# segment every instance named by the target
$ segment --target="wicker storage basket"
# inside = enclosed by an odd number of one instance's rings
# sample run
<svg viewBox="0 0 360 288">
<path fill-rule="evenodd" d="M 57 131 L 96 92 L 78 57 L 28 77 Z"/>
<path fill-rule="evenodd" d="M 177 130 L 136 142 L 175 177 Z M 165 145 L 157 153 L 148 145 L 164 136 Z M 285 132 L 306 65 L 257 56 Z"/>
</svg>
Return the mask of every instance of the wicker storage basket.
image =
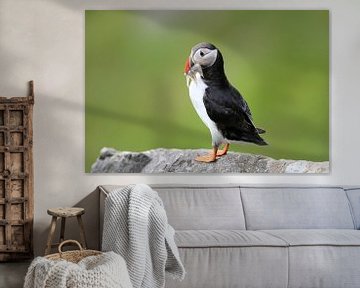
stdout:
<svg viewBox="0 0 360 288">
<path fill-rule="evenodd" d="M 65 240 L 59 245 L 58 249 L 58 253 L 51 254 L 44 257 L 50 260 L 65 260 L 70 262 L 77 263 L 86 257 L 90 256 L 94 256 L 102 254 L 100 251 L 83 249 L 81 245 L 78 241 L 74 240 Z M 66 251 L 62 251 L 62 247 L 66 244 L 70 244 L 69 243 L 77 245 L 79 248 L 79 250 Z"/>
<path fill-rule="evenodd" d="M 119 255 L 113 252 L 103 252 L 92 250 L 86 250 L 82 248 L 81 244 L 73 240 L 62 241 L 58 248 L 59 253 L 48 255 L 44 257 L 39 257 L 35 258 L 29 267 L 25 279 L 24 288 L 37 288 L 41 287 L 56 288 L 66 288 L 70 287 L 85 288 L 93 287 L 100 288 L 132 288 L 131 281 L 128 272 L 125 260 Z M 79 248 L 79 250 L 62 252 L 62 247 L 68 243 L 75 243 Z"/>
</svg>

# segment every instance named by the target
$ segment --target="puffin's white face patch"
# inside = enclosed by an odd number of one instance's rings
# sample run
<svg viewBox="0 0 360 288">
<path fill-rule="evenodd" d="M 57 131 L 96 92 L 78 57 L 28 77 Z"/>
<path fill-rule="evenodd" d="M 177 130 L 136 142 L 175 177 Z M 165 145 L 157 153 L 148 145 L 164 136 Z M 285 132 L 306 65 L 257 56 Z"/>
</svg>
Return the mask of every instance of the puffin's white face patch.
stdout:
<svg viewBox="0 0 360 288">
<path fill-rule="evenodd" d="M 208 67 L 212 66 L 215 62 L 217 58 L 218 51 L 217 49 L 213 50 L 212 50 L 205 48 L 199 48 L 194 54 L 192 58 L 194 63 L 199 64 L 203 67 Z"/>
</svg>

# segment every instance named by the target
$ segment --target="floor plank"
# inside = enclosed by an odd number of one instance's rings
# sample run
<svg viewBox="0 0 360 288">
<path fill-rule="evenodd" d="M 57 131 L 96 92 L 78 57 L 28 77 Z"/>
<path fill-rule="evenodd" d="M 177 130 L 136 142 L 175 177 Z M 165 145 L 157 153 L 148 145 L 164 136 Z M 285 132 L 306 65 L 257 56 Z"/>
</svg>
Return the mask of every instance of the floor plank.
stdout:
<svg viewBox="0 0 360 288">
<path fill-rule="evenodd" d="M 23 287 L 24 280 L 29 264 L 30 266 L 30 261 L 26 261 L 22 262 L 0 263 L 0 287 L 13 288 L 19 288 Z"/>
</svg>

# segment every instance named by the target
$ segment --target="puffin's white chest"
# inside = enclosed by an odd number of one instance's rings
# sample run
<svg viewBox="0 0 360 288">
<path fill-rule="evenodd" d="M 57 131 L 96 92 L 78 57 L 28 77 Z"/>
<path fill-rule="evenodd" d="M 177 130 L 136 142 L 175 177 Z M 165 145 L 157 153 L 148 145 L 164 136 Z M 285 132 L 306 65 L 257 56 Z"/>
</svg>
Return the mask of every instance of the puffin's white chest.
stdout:
<svg viewBox="0 0 360 288">
<path fill-rule="evenodd" d="M 197 113 L 203 122 L 209 129 L 211 133 L 212 137 L 213 143 L 218 145 L 222 143 L 224 139 L 222 135 L 218 130 L 215 123 L 210 118 L 207 113 L 203 100 L 207 86 L 202 79 L 198 72 L 195 79 L 190 82 L 189 89 L 189 95 L 192 103 Z"/>
</svg>

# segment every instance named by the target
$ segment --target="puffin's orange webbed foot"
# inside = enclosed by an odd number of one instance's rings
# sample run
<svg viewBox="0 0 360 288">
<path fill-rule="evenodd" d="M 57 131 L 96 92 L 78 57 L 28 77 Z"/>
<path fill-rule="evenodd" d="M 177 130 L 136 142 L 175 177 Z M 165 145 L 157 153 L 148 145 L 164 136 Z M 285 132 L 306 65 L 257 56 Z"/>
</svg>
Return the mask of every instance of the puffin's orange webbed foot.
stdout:
<svg viewBox="0 0 360 288">
<path fill-rule="evenodd" d="M 220 157 L 226 155 L 228 151 L 229 147 L 229 144 L 225 144 L 224 148 L 222 150 L 218 150 L 216 154 L 216 156 Z"/>
<path fill-rule="evenodd" d="M 195 160 L 199 162 L 203 162 L 208 163 L 215 162 L 217 158 L 214 154 L 211 153 L 211 154 L 200 156 L 196 157 Z"/>
<path fill-rule="evenodd" d="M 199 162 L 203 162 L 208 163 L 215 162 L 218 157 L 217 156 L 217 148 L 213 148 L 212 152 L 207 155 L 199 156 L 194 159 Z"/>
</svg>

